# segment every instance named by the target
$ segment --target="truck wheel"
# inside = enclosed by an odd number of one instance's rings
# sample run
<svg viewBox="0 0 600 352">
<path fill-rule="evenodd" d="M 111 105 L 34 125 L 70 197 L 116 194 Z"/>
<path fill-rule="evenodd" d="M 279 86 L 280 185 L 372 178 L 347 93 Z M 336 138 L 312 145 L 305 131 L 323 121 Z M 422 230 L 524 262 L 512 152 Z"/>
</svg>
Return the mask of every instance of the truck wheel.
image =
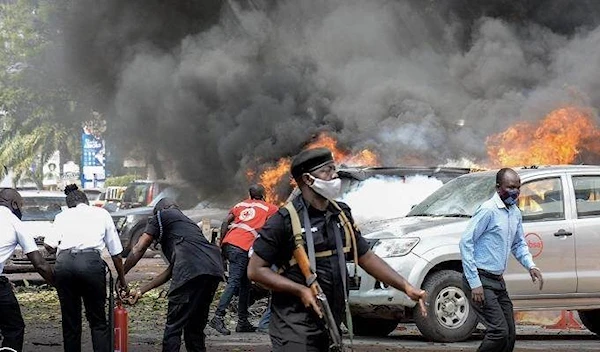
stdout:
<svg viewBox="0 0 600 352">
<path fill-rule="evenodd" d="M 583 324 L 587 329 L 596 334 L 600 334 L 600 308 L 595 310 L 579 310 L 578 313 L 581 320 Z"/>
<path fill-rule="evenodd" d="M 429 340 L 440 342 L 453 342 L 465 340 L 471 336 L 477 325 L 478 319 L 474 311 L 470 305 L 467 297 L 462 287 L 462 274 L 456 271 L 450 270 L 444 270 L 434 273 L 426 278 L 422 288 L 428 292 L 427 301 L 427 317 L 423 317 L 420 313 L 418 304 L 415 308 L 414 315 L 415 322 L 423 336 Z"/>
<path fill-rule="evenodd" d="M 121 252 L 122 257 L 127 257 L 132 249 L 138 241 L 144 231 L 144 227 L 140 229 L 136 229 L 133 233 L 128 244 L 127 244 L 126 248 L 124 248 L 122 254 Z"/>
<path fill-rule="evenodd" d="M 381 319 L 371 318 L 365 318 L 358 316 L 352 316 L 353 329 L 355 334 L 360 336 L 364 336 L 383 337 L 394 331 L 398 324 L 398 321 L 392 320 Z"/>
</svg>

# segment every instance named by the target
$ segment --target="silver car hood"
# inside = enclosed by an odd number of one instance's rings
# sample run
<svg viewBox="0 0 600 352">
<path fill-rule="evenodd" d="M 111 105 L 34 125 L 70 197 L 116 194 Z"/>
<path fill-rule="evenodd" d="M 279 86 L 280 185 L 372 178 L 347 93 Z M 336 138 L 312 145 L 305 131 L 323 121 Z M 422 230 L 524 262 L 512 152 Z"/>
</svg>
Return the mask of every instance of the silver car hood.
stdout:
<svg viewBox="0 0 600 352">
<path fill-rule="evenodd" d="M 469 218 L 451 217 L 411 216 L 364 223 L 359 226 L 364 237 L 371 240 L 390 238 L 406 237 L 441 236 L 439 237 L 449 236 L 454 237 L 463 233 Z"/>
</svg>

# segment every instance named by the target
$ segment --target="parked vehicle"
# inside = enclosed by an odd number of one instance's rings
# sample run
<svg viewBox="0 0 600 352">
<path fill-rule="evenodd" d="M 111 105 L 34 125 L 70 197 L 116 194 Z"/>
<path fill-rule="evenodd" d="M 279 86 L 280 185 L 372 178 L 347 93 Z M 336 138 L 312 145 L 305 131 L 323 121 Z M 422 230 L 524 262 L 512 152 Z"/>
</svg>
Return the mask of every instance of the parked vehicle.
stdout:
<svg viewBox="0 0 600 352">
<path fill-rule="evenodd" d="M 103 189 L 95 188 L 88 188 L 82 190 L 86 195 L 91 205 L 92 203 L 92 202 L 96 201 L 99 199 L 101 195 L 104 191 Z"/>
<path fill-rule="evenodd" d="M 458 244 L 470 218 L 481 203 L 490 198 L 495 190 L 495 171 L 470 173 L 448 182 L 411 210 L 406 217 L 384 220 L 361 225 L 362 232 L 373 250 L 413 285 L 428 291 L 428 317 L 416 313 L 415 303 L 403 293 L 379 282 L 359 268 L 360 283 L 358 287 L 351 287 L 349 299 L 354 320 L 355 332 L 359 335 L 383 336 L 393 331 L 398 323 L 414 321 L 426 339 L 442 342 L 462 341 L 470 337 L 478 322 L 462 287 L 462 266 Z M 528 272 L 512 257 L 504 276 L 515 310 L 578 310 L 583 323 L 591 332 L 600 333 L 600 263 L 596 258 L 600 241 L 600 166 L 550 166 L 515 169 L 522 179 L 521 194 L 518 203 L 523 215 L 523 224 L 527 242 L 536 264 L 542 270 L 545 282 L 542 292 L 533 284 Z M 353 272 L 353 263 L 349 263 L 349 272 Z"/>
<path fill-rule="evenodd" d="M 66 205 L 64 193 L 51 191 L 21 190 L 19 192 L 23 198 L 24 202 L 22 219 L 26 230 L 34 236 L 40 252 L 45 259 L 50 263 L 54 263 L 56 258 L 54 254 L 49 253 L 44 246 L 44 239 L 48 236 L 52 235 L 52 223 L 56 215 L 61 212 Z M 35 272 L 35 269 L 25 254 L 23 254 L 20 245 L 17 248 L 4 267 L 4 273 Z"/>
<path fill-rule="evenodd" d="M 109 211 L 116 211 L 120 206 L 124 191 L 125 191 L 126 187 L 114 186 L 110 186 L 103 190 L 95 200 L 90 200 L 90 205 L 102 207 Z"/>
<path fill-rule="evenodd" d="M 119 209 L 126 209 L 149 206 L 157 196 L 167 188 L 172 185 L 166 181 L 137 180 L 130 183 L 126 188 L 124 192 L 119 205 Z"/>
<path fill-rule="evenodd" d="M 117 211 L 111 214 L 124 248 L 123 255 L 126 256 L 142 234 L 147 224 L 148 218 L 152 216 L 155 204 L 161 199 L 165 197 L 170 197 L 176 200 L 183 212 L 203 228 L 205 236 L 214 243 L 217 239 L 221 222 L 226 216 L 229 210 L 216 207 L 212 207 L 205 202 L 200 202 L 196 191 L 186 186 L 180 186 L 170 185 L 154 198 L 154 200 L 147 206 Z M 207 228 L 205 219 L 209 219 L 210 227 Z"/>
</svg>

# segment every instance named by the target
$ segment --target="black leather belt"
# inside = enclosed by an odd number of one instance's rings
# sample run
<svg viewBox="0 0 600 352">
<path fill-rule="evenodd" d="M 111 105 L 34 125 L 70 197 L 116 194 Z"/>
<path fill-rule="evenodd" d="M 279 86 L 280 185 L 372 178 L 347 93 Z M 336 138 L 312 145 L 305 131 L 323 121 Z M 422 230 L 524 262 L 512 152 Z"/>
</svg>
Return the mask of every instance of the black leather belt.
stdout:
<svg viewBox="0 0 600 352">
<path fill-rule="evenodd" d="M 485 277 L 490 279 L 499 281 L 503 280 L 503 275 L 501 274 L 496 274 L 490 273 L 490 272 L 483 269 L 477 269 L 480 276 Z"/>
<path fill-rule="evenodd" d="M 74 254 L 83 253 L 95 253 L 100 254 L 100 251 L 96 249 L 92 248 L 80 249 L 72 248 L 64 251 L 67 252 Z"/>
</svg>

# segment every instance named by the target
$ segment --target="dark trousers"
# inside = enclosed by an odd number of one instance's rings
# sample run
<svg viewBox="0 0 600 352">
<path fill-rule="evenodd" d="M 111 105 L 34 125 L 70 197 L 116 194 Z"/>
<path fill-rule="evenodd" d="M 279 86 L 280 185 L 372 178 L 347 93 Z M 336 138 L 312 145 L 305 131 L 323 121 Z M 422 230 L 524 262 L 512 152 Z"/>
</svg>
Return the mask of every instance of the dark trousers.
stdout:
<svg viewBox="0 0 600 352">
<path fill-rule="evenodd" d="M 187 352 L 206 352 L 205 343 L 204 329 L 207 323 L 210 306 L 217 288 L 220 278 L 206 275 L 201 275 L 191 280 L 178 289 L 169 296 L 167 319 L 163 339 L 163 352 L 176 352 L 180 351 L 182 330 L 183 332 Z"/>
<path fill-rule="evenodd" d="M 58 256 L 55 268 L 55 281 L 61 307 L 64 348 L 65 352 L 81 352 L 82 314 L 82 300 L 85 307 L 86 315 L 90 328 L 94 352 L 109 352 L 113 346 L 107 321 L 105 306 L 106 300 L 106 286 L 105 265 L 98 252 L 71 253 L 63 250 Z"/>
<path fill-rule="evenodd" d="M 285 341 L 276 337 L 271 336 L 272 348 L 272 352 L 325 352 L 329 351 L 329 338 L 327 334 L 322 334 L 319 339 L 311 342 L 303 343 L 293 342 L 289 341 Z"/>
<path fill-rule="evenodd" d="M 1 275 L 0 280 L 0 331 L 3 337 L 2 343 L 2 347 L 9 347 L 19 352 L 23 350 L 24 332 L 25 326 L 19 305 L 13 291 L 12 286 L 7 278 Z"/>
<path fill-rule="evenodd" d="M 248 252 L 238 247 L 232 245 L 226 244 L 223 249 L 229 262 L 229 276 L 226 287 L 220 299 L 215 315 L 223 317 L 224 316 L 233 296 L 239 292 L 238 317 L 238 321 L 244 321 L 248 320 L 248 314 L 250 282 L 247 276 L 247 269 L 249 260 L 248 256 Z"/>
<path fill-rule="evenodd" d="M 494 279 L 480 274 L 480 278 L 483 286 L 485 302 L 482 306 L 473 302 L 471 289 L 465 278 L 463 278 L 463 287 L 472 307 L 475 311 L 480 320 L 486 327 L 485 335 L 483 340 L 477 351 L 484 352 L 513 352 L 516 339 L 516 331 L 514 317 L 513 305 L 506 290 L 506 286 L 503 279 Z"/>
</svg>

